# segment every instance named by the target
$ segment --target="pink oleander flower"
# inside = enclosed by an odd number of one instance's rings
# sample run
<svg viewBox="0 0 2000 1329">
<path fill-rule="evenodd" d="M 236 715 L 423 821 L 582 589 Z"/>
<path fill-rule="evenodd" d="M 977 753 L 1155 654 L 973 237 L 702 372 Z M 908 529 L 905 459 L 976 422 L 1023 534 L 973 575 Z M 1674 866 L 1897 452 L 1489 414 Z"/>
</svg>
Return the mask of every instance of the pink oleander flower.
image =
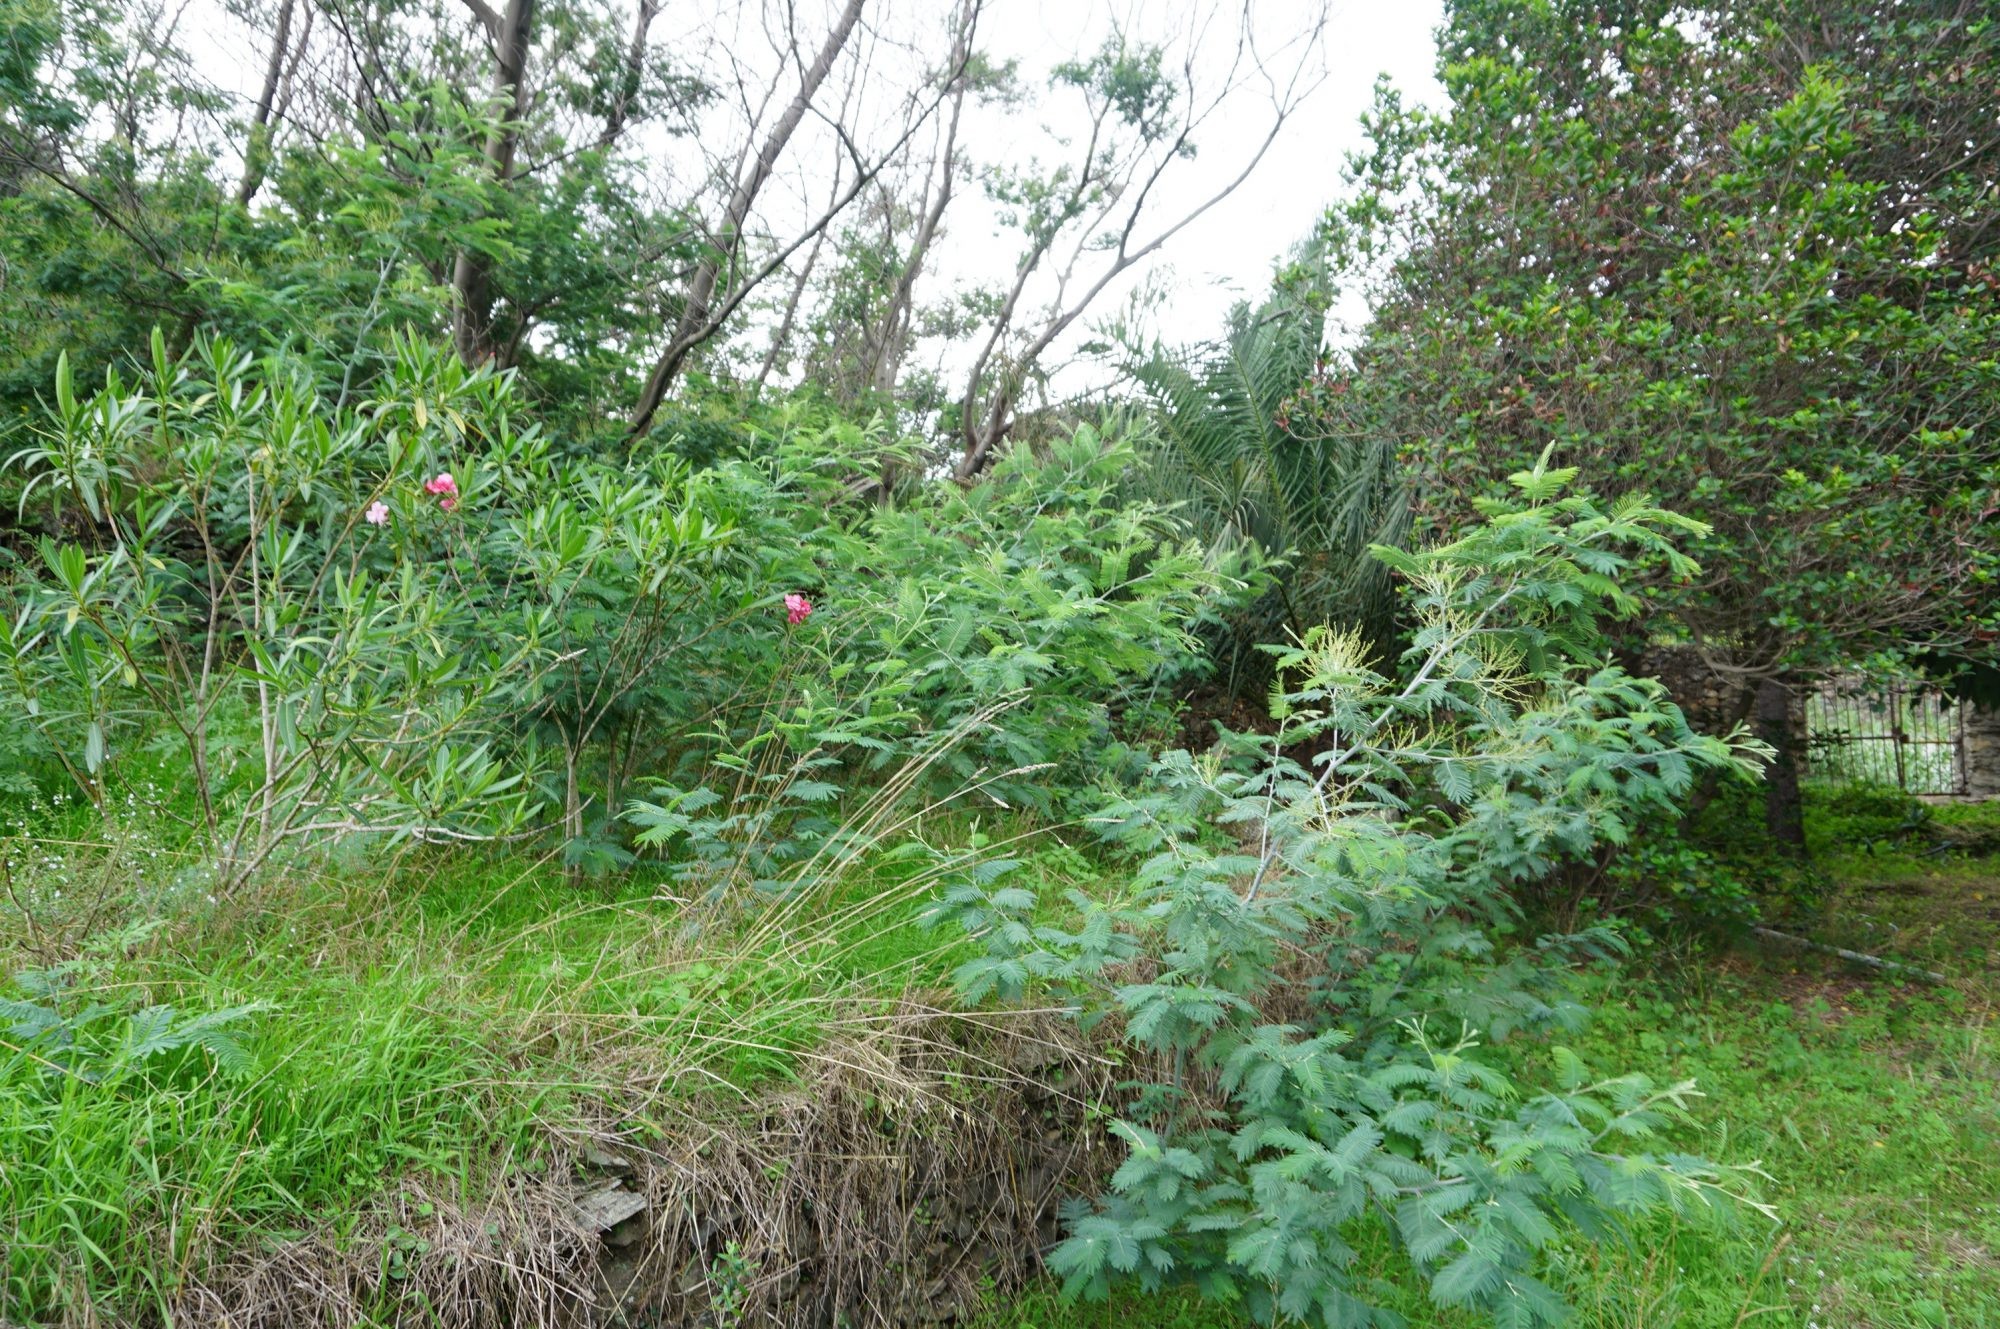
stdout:
<svg viewBox="0 0 2000 1329">
<path fill-rule="evenodd" d="M 813 611 L 813 606 L 807 598 L 797 593 L 787 593 L 784 598 L 788 626 L 796 626 L 804 622 Z"/>
<path fill-rule="evenodd" d="M 424 487 L 427 492 L 434 495 L 446 495 L 455 496 L 459 490 L 453 477 L 450 472 L 440 472 L 437 476 L 425 483 Z"/>
<path fill-rule="evenodd" d="M 366 510 L 364 514 L 364 520 L 370 524 L 378 527 L 386 525 L 389 519 L 389 510 L 386 504 L 379 500 L 372 503 Z"/>
<path fill-rule="evenodd" d="M 440 499 L 439 506 L 441 510 L 448 513 L 454 511 L 457 505 L 457 500 L 455 496 L 447 495 Z"/>
</svg>

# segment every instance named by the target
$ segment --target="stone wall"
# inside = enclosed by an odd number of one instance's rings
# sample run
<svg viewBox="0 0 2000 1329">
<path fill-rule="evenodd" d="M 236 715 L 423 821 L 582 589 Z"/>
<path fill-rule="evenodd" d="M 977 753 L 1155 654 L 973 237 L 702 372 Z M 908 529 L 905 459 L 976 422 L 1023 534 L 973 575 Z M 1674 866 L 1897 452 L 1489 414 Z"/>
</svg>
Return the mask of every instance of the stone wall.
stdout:
<svg viewBox="0 0 2000 1329">
<path fill-rule="evenodd" d="M 2000 797 L 2000 709 L 1962 702 L 1965 707 L 1964 726 L 1964 754 L 1967 797 L 1975 798 Z"/>
<path fill-rule="evenodd" d="M 388 1182 L 356 1212 L 282 1240 L 208 1251 L 207 1269 L 181 1290 L 167 1324 L 276 1329 L 307 1325 L 446 1324 L 475 1329 L 593 1329 L 738 1324 L 766 1329 L 876 1329 L 973 1323 L 990 1292 L 1004 1298 L 1040 1271 L 1041 1254 L 1061 1236 L 1060 1204 L 1101 1190 L 1117 1155 L 1097 1111 L 1122 1105 L 1116 1062 L 1053 1013 L 1004 1019 L 939 1011 L 932 997 L 914 994 L 898 1009 L 856 1006 L 858 1033 L 818 1049 L 795 1085 L 776 1085 L 741 1103 L 722 1094 L 665 1101 L 658 1126 L 642 1131 L 632 1103 L 603 1101 L 598 1131 L 572 1127 L 503 1168 L 471 1167 L 464 1178 L 413 1173 Z M 124 1324 L 85 1306 L 75 1324 Z"/>
<path fill-rule="evenodd" d="M 1718 735 L 1728 732 L 1738 721 L 1750 718 L 1750 688 L 1715 673 L 1691 646 L 1650 646 L 1626 663 L 1628 671 L 1638 676 L 1657 678 L 1686 715 L 1691 726 L 1698 732 Z M 1801 698 L 1794 698 L 1802 728 L 1803 706 Z"/>
</svg>

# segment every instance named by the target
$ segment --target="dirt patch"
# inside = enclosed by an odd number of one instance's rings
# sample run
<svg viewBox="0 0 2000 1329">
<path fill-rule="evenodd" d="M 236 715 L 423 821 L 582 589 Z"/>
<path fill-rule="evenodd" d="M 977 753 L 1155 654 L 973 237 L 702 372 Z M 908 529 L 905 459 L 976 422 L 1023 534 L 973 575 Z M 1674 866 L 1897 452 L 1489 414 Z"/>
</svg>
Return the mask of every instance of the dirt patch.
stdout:
<svg viewBox="0 0 2000 1329">
<path fill-rule="evenodd" d="M 1111 1069 L 1056 1015 L 968 1017 L 909 1002 L 867 1035 L 824 1050 L 800 1081 L 743 1109 L 678 1107 L 679 1119 L 648 1129 L 609 1113 L 598 1131 L 552 1138 L 539 1158 L 496 1161 L 484 1176 L 459 1184 L 409 1176 L 360 1214 L 260 1249 L 233 1251 L 177 1297 L 174 1323 L 260 1329 L 306 1324 L 344 1329 L 396 1320 L 462 1329 L 580 1326 L 864 1326 L 950 1323 L 973 1310 L 988 1285 L 1007 1291 L 1031 1275 L 1057 1233 L 1057 1203 L 1100 1179 L 1106 1159 L 1095 1116 L 1112 1091 Z"/>
<path fill-rule="evenodd" d="M 1211 682 L 1190 690 L 1181 697 L 1180 731 L 1177 745 L 1193 752 L 1206 751 L 1218 742 L 1218 726 L 1237 733 L 1273 734 L 1277 727 L 1260 698 L 1253 698 Z"/>
<path fill-rule="evenodd" d="M 1838 1025 L 1853 1014 L 1856 997 L 1881 984 L 1882 980 L 1864 977 L 1822 964 L 1816 960 L 1789 971 L 1777 971 L 1774 976 L 1781 997 L 1800 1015 L 1815 1014 L 1827 1024 Z"/>
<path fill-rule="evenodd" d="M 2000 1272 L 2000 1257 L 1982 1245 L 1969 1240 L 1958 1234 L 1945 1234 L 1941 1242 L 1942 1249 L 1956 1267 L 1964 1269 L 1987 1269 Z"/>
</svg>

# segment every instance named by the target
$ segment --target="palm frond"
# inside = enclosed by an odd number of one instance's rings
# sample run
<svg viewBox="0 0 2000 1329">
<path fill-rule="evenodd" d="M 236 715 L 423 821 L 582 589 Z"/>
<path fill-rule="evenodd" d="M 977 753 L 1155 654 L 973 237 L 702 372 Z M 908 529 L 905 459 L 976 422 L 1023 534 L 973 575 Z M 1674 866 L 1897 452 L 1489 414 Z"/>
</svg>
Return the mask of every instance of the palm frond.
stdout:
<svg viewBox="0 0 2000 1329">
<path fill-rule="evenodd" d="M 1368 551 L 1372 544 L 1399 546 L 1407 536 L 1411 505 L 1393 441 L 1358 427 L 1359 411 L 1329 423 L 1312 404 L 1301 406 L 1321 377 L 1324 320 L 1310 294 L 1287 293 L 1238 318 L 1223 341 L 1175 350 L 1157 349 L 1132 368 L 1156 415 L 1150 480 L 1157 493 L 1180 502 L 1190 519 L 1217 548 L 1248 541 L 1289 569 L 1268 594 L 1236 615 L 1225 630 L 1237 640 L 1216 644 L 1240 663 L 1255 656 L 1254 646 L 1325 622 L 1358 629 L 1380 646 L 1393 633 L 1394 607 L 1390 578 Z M 1237 688 L 1260 690 L 1269 683 L 1268 671 L 1236 669 Z"/>
</svg>

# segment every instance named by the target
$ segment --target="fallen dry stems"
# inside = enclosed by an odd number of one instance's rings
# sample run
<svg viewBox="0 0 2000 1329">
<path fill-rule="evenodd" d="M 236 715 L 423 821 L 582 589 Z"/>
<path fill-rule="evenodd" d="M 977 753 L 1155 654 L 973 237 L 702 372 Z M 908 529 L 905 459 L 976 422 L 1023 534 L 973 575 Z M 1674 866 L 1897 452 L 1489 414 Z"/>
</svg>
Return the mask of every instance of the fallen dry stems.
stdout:
<svg viewBox="0 0 2000 1329">
<path fill-rule="evenodd" d="M 407 1174 L 353 1215 L 280 1243 L 225 1252 L 175 1299 L 175 1322 L 263 1329 L 302 1324 L 348 1329 L 402 1319 L 462 1329 L 708 1323 L 717 1305 L 734 1304 L 740 1325 L 811 1326 L 947 1322 L 977 1303 L 984 1285 L 1015 1286 L 1032 1271 L 1054 1234 L 1057 1202 L 1096 1180 L 1104 1157 L 1092 1118 L 1113 1090 L 1110 1064 L 1090 1053 L 1057 1011 L 966 1017 L 910 1000 L 888 1015 L 862 1017 L 806 1064 L 798 1082 L 737 1106 L 718 1096 L 649 1105 L 670 1118 L 646 1126 L 608 1101 L 594 1127 L 552 1129 L 539 1157 L 496 1159 L 459 1180 Z M 600 1232 L 593 1218 L 608 1197 L 629 1216 Z"/>
</svg>

